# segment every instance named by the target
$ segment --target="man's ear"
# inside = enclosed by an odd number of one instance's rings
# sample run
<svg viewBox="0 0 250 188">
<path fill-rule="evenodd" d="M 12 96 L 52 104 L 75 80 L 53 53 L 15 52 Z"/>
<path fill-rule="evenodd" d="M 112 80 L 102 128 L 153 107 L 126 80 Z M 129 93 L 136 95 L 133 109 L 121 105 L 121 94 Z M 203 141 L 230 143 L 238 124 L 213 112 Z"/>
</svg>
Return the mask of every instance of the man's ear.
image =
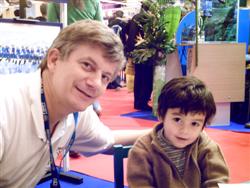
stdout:
<svg viewBox="0 0 250 188">
<path fill-rule="evenodd" d="M 60 51 L 58 49 L 54 48 L 53 48 L 49 50 L 47 58 L 47 66 L 49 70 L 54 70 L 57 64 L 59 59 L 60 59 Z"/>
</svg>

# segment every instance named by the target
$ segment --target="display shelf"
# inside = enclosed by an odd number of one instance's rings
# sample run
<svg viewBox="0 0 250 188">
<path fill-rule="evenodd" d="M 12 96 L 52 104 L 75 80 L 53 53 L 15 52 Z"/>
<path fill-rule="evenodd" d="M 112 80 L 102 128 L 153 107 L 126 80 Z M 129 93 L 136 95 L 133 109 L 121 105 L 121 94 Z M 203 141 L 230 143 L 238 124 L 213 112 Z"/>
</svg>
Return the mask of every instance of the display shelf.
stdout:
<svg viewBox="0 0 250 188">
<path fill-rule="evenodd" d="M 0 74 L 26 73 L 32 72 L 36 70 L 40 64 L 42 59 L 50 46 L 55 37 L 57 36 L 61 29 L 62 25 L 56 23 L 38 22 L 33 20 L 21 19 L 0 19 L 0 35 L 5 37 L 0 37 Z"/>
<path fill-rule="evenodd" d="M 217 42 L 207 43 L 199 43 L 198 45 L 199 51 L 198 55 L 199 61 L 197 66 L 195 60 L 194 50 L 195 46 L 189 49 L 192 55 L 188 58 L 187 75 L 195 76 L 204 81 L 209 89 L 213 94 L 217 107 L 217 113 L 213 122 L 212 125 L 230 125 L 230 102 L 239 102 L 244 101 L 245 87 L 245 43 L 237 43 Z"/>
</svg>

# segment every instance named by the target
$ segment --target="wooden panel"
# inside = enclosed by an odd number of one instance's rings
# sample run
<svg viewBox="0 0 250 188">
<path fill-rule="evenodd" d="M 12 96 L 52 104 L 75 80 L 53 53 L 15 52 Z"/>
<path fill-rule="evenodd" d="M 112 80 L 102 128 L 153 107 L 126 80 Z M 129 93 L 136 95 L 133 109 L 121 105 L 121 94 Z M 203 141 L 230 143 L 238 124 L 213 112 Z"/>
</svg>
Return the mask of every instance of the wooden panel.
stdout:
<svg viewBox="0 0 250 188">
<path fill-rule="evenodd" d="M 178 50 L 176 50 L 172 53 L 167 55 L 166 73 L 166 82 L 170 81 L 171 79 L 183 76 L 181 66 L 178 55 Z"/>
<path fill-rule="evenodd" d="M 188 66 L 188 74 L 193 75 L 199 78 L 204 81 L 213 94 L 216 102 L 231 102 L 244 101 L 245 81 L 245 44 L 233 43 L 201 43 L 198 47 L 198 67 L 195 66 L 195 46 L 192 50 L 193 54 Z"/>
</svg>

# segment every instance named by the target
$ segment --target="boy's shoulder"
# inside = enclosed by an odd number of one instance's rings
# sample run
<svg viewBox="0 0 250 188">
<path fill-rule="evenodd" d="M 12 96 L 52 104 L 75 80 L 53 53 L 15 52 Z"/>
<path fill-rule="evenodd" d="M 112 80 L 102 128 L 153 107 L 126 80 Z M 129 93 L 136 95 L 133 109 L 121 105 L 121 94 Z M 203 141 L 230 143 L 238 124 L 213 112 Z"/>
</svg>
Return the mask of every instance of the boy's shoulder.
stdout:
<svg viewBox="0 0 250 188">
<path fill-rule="evenodd" d="M 152 130 L 145 134 L 137 138 L 136 142 L 135 142 L 134 146 L 146 149 L 147 148 L 149 149 L 154 141 L 156 136 L 156 133 L 160 127 L 159 123 L 158 125 L 157 123 L 156 126 L 152 128 Z"/>
<path fill-rule="evenodd" d="M 156 124 L 153 129 L 146 134 L 139 137 L 134 145 L 138 147 L 143 148 L 146 150 L 150 150 L 152 149 L 152 145 L 157 145 L 156 142 L 157 132 L 162 128 L 162 124 Z"/>
<path fill-rule="evenodd" d="M 201 135 L 198 137 L 198 145 L 201 146 L 205 146 L 209 144 L 211 141 L 212 143 L 212 140 L 205 131 L 203 131 L 199 134 Z"/>
<path fill-rule="evenodd" d="M 153 138 L 153 130 L 151 130 L 151 131 L 144 135 L 140 136 L 137 140 L 135 144 L 136 144 L 145 145 L 143 144 L 147 145 L 152 142 Z"/>
<path fill-rule="evenodd" d="M 198 150 L 202 151 L 205 150 L 209 150 L 213 151 L 218 150 L 218 146 L 219 147 L 217 143 L 212 139 L 209 136 L 205 131 L 202 131 L 199 137 L 197 142 L 198 146 Z"/>
<path fill-rule="evenodd" d="M 147 135 L 143 135 L 138 138 L 137 138 L 136 142 L 135 142 L 130 150 L 130 152 L 134 152 L 136 153 L 143 154 L 147 153 L 147 154 L 151 153 L 152 149 L 152 140 L 151 133 L 152 131 L 150 131 L 150 133 L 145 134 Z"/>
</svg>

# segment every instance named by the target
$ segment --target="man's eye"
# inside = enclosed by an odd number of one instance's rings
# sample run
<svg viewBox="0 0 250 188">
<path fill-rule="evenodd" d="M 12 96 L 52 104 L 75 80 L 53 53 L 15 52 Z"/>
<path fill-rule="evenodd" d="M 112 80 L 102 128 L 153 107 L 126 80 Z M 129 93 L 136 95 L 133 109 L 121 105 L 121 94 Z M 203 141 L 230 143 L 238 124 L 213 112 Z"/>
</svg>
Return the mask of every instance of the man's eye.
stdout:
<svg viewBox="0 0 250 188">
<path fill-rule="evenodd" d="M 104 84 L 108 84 L 111 80 L 111 77 L 106 75 L 102 75 L 102 80 Z"/>
<path fill-rule="evenodd" d="M 91 64 L 87 62 L 83 62 L 82 64 L 84 69 L 90 71 L 92 68 Z"/>
</svg>

